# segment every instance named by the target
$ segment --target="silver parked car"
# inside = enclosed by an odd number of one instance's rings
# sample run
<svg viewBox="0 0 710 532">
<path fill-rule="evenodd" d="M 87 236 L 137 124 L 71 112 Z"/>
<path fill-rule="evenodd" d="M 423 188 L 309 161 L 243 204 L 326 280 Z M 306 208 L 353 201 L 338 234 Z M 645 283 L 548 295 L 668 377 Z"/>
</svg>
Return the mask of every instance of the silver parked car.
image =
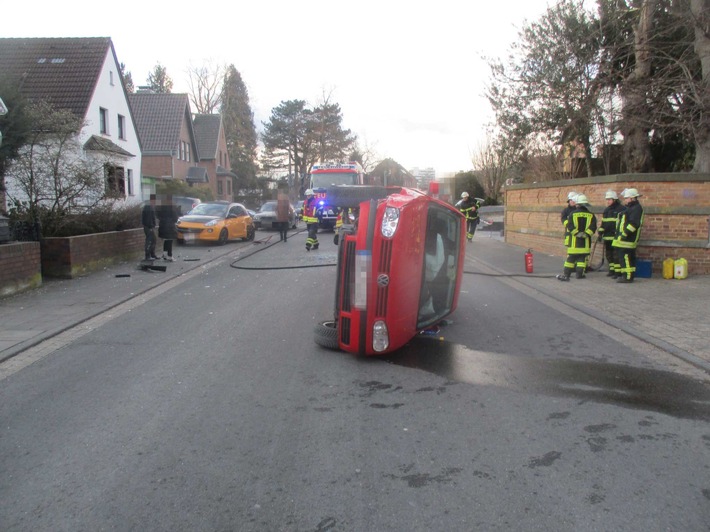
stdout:
<svg viewBox="0 0 710 532">
<path fill-rule="evenodd" d="M 257 229 L 275 229 L 276 217 L 276 211 L 277 201 L 268 201 L 262 205 L 256 213 L 254 217 L 254 224 Z M 290 206 L 289 213 L 289 228 L 296 228 L 297 226 L 298 219 L 293 208 Z"/>
</svg>

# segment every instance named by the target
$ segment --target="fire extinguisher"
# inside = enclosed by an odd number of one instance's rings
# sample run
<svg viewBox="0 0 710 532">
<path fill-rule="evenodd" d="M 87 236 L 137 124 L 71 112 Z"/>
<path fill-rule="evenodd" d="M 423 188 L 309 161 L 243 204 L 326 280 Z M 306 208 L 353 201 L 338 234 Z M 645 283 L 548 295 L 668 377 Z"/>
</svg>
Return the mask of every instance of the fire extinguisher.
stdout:
<svg viewBox="0 0 710 532">
<path fill-rule="evenodd" d="M 531 249 L 528 249 L 524 256 L 525 260 L 525 269 L 527 274 L 533 273 L 533 254 Z"/>
</svg>

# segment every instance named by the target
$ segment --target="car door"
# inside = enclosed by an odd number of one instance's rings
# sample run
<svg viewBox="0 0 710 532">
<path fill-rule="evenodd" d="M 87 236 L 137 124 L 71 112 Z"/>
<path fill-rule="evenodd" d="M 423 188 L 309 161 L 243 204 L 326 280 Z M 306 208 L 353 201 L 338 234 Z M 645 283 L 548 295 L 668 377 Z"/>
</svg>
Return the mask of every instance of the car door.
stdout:
<svg viewBox="0 0 710 532">
<path fill-rule="evenodd" d="M 234 205 L 229 208 L 228 216 L 226 221 L 230 239 L 237 238 L 245 238 L 247 233 L 246 223 L 247 217 L 247 211 L 240 205 Z"/>
</svg>

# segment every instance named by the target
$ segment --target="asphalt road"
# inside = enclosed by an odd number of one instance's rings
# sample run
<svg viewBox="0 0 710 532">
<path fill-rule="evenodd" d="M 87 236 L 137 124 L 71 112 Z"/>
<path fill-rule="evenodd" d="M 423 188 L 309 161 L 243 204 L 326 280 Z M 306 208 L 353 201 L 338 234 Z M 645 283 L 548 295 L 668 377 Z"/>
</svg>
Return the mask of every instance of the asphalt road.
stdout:
<svg viewBox="0 0 710 532">
<path fill-rule="evenodd" d="M 152 298 L 139 299 L 128 311 L 107 316 L 101 326 L 2 381 L 0 398 L 0 530 L 238 530 L 242 531 L 409 530 L 706 530 L 710 518 L 710 392 L 702 374 L 673 362 L 663 353 L 517 286 L 514 280 L 479 273 L 465 277 L 460 307 L 437 337 L 420 337 L 394 356 L 364 359 L 316 347 L 312 337 L 313 324 L 332 313 L 335 250 L 326 232 L 318 252 L 305 253 L 303 233 L 234 264 L 225 258 L 176 282 Z M 231 266 L 283 269 L 245 270 Z"/>
</svg>

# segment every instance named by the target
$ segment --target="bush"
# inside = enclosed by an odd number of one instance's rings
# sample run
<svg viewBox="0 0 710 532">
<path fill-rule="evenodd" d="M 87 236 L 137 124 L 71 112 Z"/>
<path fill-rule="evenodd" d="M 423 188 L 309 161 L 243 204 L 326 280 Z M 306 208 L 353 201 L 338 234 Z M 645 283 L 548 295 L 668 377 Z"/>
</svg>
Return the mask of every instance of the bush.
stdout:
<svg viewBox="0 0 710 532">
<path fill-rule="evenodd" d="M 40 208 L 38 214 L 42 237 L 65 237 L 124 230 L 141 227 L 141 204 L 130 205 L 110 203 L 105 203 L 81 213 L 68 213 Z M 17 226 L 34 224 L 33 216 L 21 206 L 15 206 L 9 213 L 11 223 Z"/>
</svg>

